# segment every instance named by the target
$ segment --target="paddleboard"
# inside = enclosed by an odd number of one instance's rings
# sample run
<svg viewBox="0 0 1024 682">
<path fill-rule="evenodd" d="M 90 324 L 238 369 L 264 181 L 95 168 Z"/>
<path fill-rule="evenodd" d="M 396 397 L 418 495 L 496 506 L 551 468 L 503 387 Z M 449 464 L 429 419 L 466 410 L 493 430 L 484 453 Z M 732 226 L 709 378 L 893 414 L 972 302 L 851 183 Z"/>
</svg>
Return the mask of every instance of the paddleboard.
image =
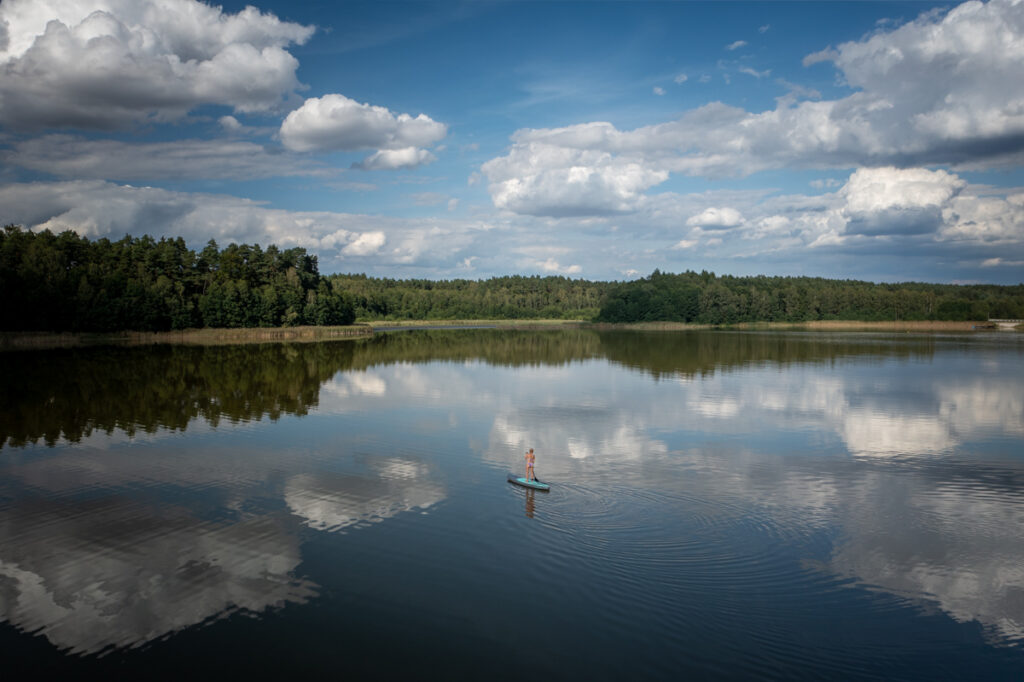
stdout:
<svg viewBox="0 0 1024 682">
<path fill-rule="evenodd" d="M 550 487 L 548 483 L 543 483 L 537 480 L 528 480 L 524 477 L 515 475 L 510 473 L 508 476 L 508 481 L 515 484 L 528 488 L 543 491 L 549 491 Z"/>
</svg>

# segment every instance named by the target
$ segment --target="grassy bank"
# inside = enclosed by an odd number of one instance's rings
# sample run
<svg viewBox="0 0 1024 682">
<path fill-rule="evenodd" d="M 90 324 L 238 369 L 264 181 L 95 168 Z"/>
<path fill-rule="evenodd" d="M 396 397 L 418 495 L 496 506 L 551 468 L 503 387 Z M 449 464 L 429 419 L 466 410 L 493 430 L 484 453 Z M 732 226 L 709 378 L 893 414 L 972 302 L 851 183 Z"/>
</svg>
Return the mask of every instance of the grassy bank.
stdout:
<svg viewBox="0 0 1024 682">
<path fill-rule="evenodd" d="M 655 331 L 680 331 L 710 329 L 719 328 L 714 325 L 677 322 L 637 322 L 633 323 L 594 323 L 587 325 L 590 328 L 602 330 L 632 330 Z"/>
<path fill-rule="evenodd" d="M 123 332 L 100 334 L 32 332 L 10 332 L 0 333 L 0 350 L 37 349 L 105 345 L 193 344 L 198 345 L 220 345 L 274 342 L 305 342 L 371 335 L 373 331 L 371 327 L 359 324 L 348 326 L 311 326 L 264 328 L 219 329 L 198 329 L 162 332 Z"/>
<path fill-rule="evenodd" d="M 399 320 L 391 321 L 383 320 L 363 321 L 359 322 L 375 328 L 384 327 L 400 327 L 404 328 L 486 326 L 491 327 L 528 329 L 545 328 L 571 327 L 583 324 L 583 320 L 547 319 L 503 319 L 499 320 Z"/>
<path fill-rule="evenodd" d="M 379 327 L 402 328 L 489 327 L 530 330 L 583 327 L 608 330 L 679 331 L 711 329 L 770 330 L 934 332 L 953 331 L 972 331 L 988 322 L 918 321 L 875 322 L 853 321 L 815 321 L 798 323 L 778 322 L 745 323 L 723 326 L 690 324 L 673 322 L 653 322 L 610 324 L 558 319 L 532 320 L 411 320 L 362 322 L 349 326 L 316 326 L 228 329 L 199 329 L 164 332 L 125 332 L 102 334 L 33 332 L 0 332 L 0 350 L 37 349 L 103 345 L 137 345 L 170 344 L 220 345 L 277 342 L 309 342 L 372 335 Z"/>
<path fill-rule="evenodd" d="M 975 327 L 988 325 L 987 321 L 877 321 L 873 322 L 863 321 L 820 320 L 800 323 L 750 323 L 735 325 L 735 328 L 746 329 L 794 329 L 848 331 L 866 330 L 879 331 L 973 331 Z"/>
<path fill-rule="evenodd" d="M 547 320 L 430 320 L 368 321 L 364 323 L 376 327 L 397 327 L 408 328 L 460 326 L 490 326 L 502 328 L 535 329 L 567 327 L 583 327 L 591 329 L 607 329 L 655 331 L 677 331 L 711 329 L 772 330 L 857 331 L 974 331 L 976 327 L 988 326 L 988 321 L 879 321 L 825 320 L 802 322 L 757 322 L 728 325 L 697 324 L 677 322 L 594 323 L 579 320 L 551 319 Z"/>
<path fill-rule="evenodd" d="M 581 322 L 570 320 L 422 320 L 378 321 L 361 322 L 348 326 L 307 326 L 264 328 L 212 328 L 162 332 L 68 333 L 38 332 L 0 332 L 0 350 L 63 348 L 103 345 L 141 345 L 166 344 L 222 345 L 276 342 L 308 342 L 368 336 L 373 334 L 375 327 L 432 328 L 440 327 L 485 326 L 524 329 L 543 329 L 576 326 Z"/>
<path fill-rule="evenodd" d="M 974 331 L 976 327 L 987 326 L 988 322 L 976 321 L 865 321 L 841 320 L 819 320 L 804 322 L 752 322 L 722 325 L 693 324 L 677 322 L 652 322 L 587 325 L 593 328 L 602 329 L 622 329 L 668 331 L 678 331 L 708 329 L 841 331 Z"/>
</svg>

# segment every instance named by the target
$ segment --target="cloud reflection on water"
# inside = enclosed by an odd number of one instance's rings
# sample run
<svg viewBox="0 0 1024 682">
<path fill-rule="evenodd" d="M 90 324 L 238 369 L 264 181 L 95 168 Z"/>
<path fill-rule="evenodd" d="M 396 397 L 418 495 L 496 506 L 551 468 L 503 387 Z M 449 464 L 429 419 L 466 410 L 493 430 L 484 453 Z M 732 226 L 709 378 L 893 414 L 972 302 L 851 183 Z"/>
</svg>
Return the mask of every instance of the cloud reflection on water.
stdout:
<svg viewBox="0 0 1024 682">
<path fill-rule="evenodd" d="M 8 621 L 23 631 L 40 633 L 57 647 L 78 654 L 94 654 L 109 648 L 136 647 L 194 625 L 210 622 L 239 611 L 259 613 L 291 603 L 303 603 L 318 593 L 318 586 L 298 572 L 302 561 L 300 523 L 323 531 L 383 520 L 403 511 L 427 508 L 446 498 L 444 489 L 431 481 L 432 471 L 425 463 L 398 457 L 372 461 L 354 474 L 324 473 L 318 457 L 257 448 L 244 452 L 211 450 L 194 443 L 189 453 L 147 442 L 152 449 L 133 449 L 128 442 L 105 449 L 69 447 L 8 470 L 6 486 L 20 486 L 21 494 L 0 506 L 0 621 Z M 307 471 L 289 477 L 280 489 L 275 481 L 284 456 L 289 471 Z M 268 495 L 286 501 L 287 513 L 267 501 Z"/>
<path fill-rule="evenodd" d="M 1019 491 L 986 491 L 982 485 L 929 480 L 926 474 L 880 478 L 856 500 L 838 499 L 845 538 L 834 550 L 828 569 L 840 575 L 852 578 L 860 584 L 928 604 L 935 604 L 958 622 L 978 621 L 986 628 L 993 642 L 1018 643 L 1024 641 L 1024 538 L 1019 530 L 1024 526 L 1024 495 Z"/>
<path fill-rule="evenodd" d="M 215 524 L 202 520 L 188 510 L 146 507 L 118 497 L 97 504 L 37 504 L 5 511 L 1 523 L 6 530 L 0 562 L 0 616 L 27 632 L 41 632 L 56 646 L 74 653 L 96 653 L 108 647 L 135 647 L 184 628 L 240 610 L 256 613 L 287 603 L 301 603 L 316 593 L 316 586 L 293 575 L 301 560 L 298 539 L 278 517 L 254 518 L 232 524 Z M 9 531 L 14 528 L 20 529 L 15 538 Z"/>
<path fill-rule="evenodd" d="M 642 459 L 654 455 L 663 456 L 668 452 L 665 444 L 648 436 L 645 423 L 617 410 L 589 406 L 572 411 L 572 418 L 567 418 L 567 409 L 552 408 L 522 412 L 516 411 L 500 414 L 495 418 L 490 437 L 489 452 L 513 453 L 512 457 L 503 457 L 514 470 L 521 468 L 519 461 L 528 447 L 538 448 L 538 471 L 542 460 L 546 475 L 567 474 L 569 470 L 560 453 L 565 453 L 572 459 Z"/>
<path fill-rule="evenodd" d="M 425 510 L 446 498 L 446 492 L 442 486 L 431 481 L 428 467 L 422 463 L 396 458 L 390 458 L 373 464 L 379 475 L 370 477 L 336 474 L 304 474 L 290 478 L 285 486 L 284 497 L 289 509 L 304 520 L 305 525 L 315 529 L 333 532 L 367 523 L 376 523 L 406 511 Z"/>
<path fill-rule="evenodd" d="M 961 368 L 951 372 L 923 364 L 892 362 L 884 365 L 842 363 L 830 369 L 802 364 L 781 372 L 769 367 L 685 377 L 665 388 L 637 390 L 635 374 L 608 382 L 577 371 L 547 400 L 558 407 L 533 408 L 530 391 L 512 397 L 494 418 L 486 458 L 518 467 L 523 448 L 540 445 L 538 464 L 547 475 L 583 484 L 597 475 L 656 489 L 683 475 L 700 481 L 692 487 L 710 501 L 738 500 L 782 536 L 827 531 L 837 535 L 825 569 L 856 584 L 898 595 L 924 607 L 937 606 L 956 621 L 982 623 L 994 643 L 1024 642 L 1024 460 L 978 458 L 978 453 L 1024 435 L 1024 397 L 1019 368 L 987 362 L 981 376 Z"/>
</svg>

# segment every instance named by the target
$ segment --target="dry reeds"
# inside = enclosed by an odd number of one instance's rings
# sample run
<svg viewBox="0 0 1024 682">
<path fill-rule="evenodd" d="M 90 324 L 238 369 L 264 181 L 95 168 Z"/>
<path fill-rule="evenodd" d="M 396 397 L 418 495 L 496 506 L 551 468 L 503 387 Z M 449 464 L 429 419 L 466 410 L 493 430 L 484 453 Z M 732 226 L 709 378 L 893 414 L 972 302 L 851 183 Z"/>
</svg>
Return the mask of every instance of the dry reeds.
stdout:
<svg viewBox="0 0 1024 682">
<path fill-rule="evenodd" d="M 217 345 L 275 342 L 306 342 L 371 335 L 373 328 L 365 325 L 347 326 L 310 326 L 267 328 L 197 329 L 162 332 L 139 332 L 131 331 L 99 334 L 93 333 L 8 332 L 0 334 L 0 350 L 39 349 L 103 345 L 138 345 L 171 344 Z"/>
</svg>

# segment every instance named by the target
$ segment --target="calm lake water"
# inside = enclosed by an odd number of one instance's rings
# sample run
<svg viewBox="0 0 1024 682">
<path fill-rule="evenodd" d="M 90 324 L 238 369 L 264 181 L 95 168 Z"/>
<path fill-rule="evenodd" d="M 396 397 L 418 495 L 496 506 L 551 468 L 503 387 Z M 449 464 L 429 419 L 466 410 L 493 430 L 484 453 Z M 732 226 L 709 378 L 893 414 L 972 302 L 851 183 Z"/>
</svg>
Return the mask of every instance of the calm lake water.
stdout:
<svg viewBox="0 0 1024 682">
<path fill-rule="evenodd" d="M 0 673 L 8 680 L 48 672 L 142 678 L 190 676 L 501 679 L 547 674 L 553 679 L 1021 679 L 1024 659 L 1024 335 L 1010 332 L 944 335 L 862 333 L 509 331 L 397 331 L 368 339 L 312 344 L 114 347 L 0 353 Z M 506 483 L 506 472 L 522 472 L 526 448 L 536 448 L 538 477 L 552 485 L 551 493 L 530 492 Z"/>
</svg>

